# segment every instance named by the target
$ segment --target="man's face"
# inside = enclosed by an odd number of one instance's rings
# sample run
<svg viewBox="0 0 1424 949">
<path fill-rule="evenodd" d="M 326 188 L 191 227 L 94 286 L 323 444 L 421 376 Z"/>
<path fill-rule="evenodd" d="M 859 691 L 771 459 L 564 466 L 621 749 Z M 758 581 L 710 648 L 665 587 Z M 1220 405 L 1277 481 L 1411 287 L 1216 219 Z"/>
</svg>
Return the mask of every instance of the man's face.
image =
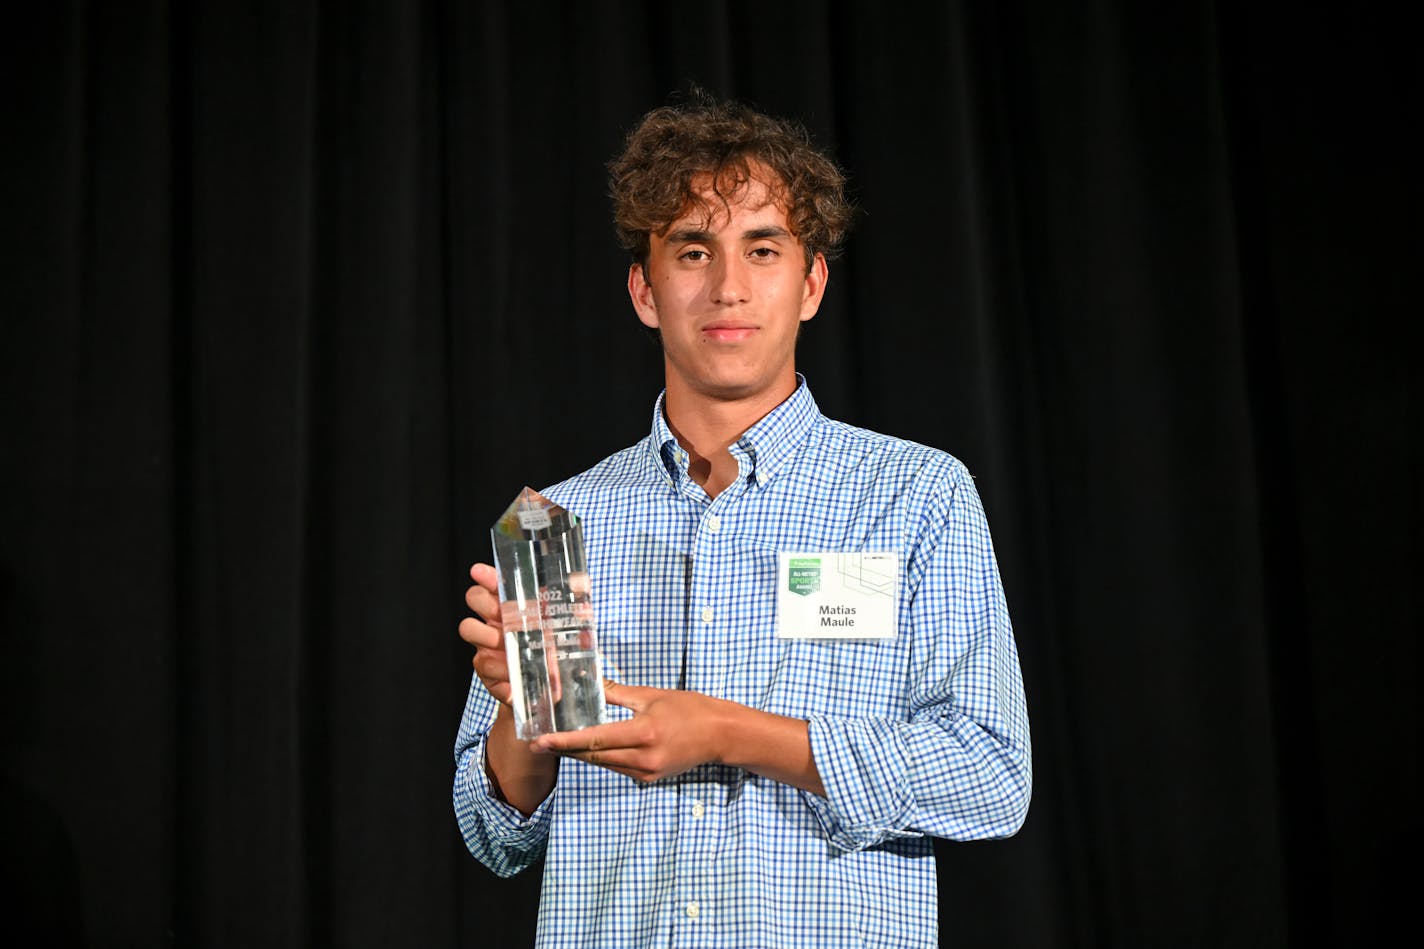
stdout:
<svg viewBox="0 0 1424 949">
<path fill-rule="evenodd" d="M 707 186 L 702 191 L 714 213 L 709 219 L 699 206 L 658 234 L 651 234 L 646 270 L 637 264 L 630 269 L 629 292 L 641 322 L 661 333 L 669 395 L 700 396 L 728 402 L 772 394 L 784 399 L 795 387 L 794 352 L 799 324 L 815 315 L 824 292 L 828 267 L 819 253 L 807 269 L 803 245 L 792 235 L 784 211 L 753 168 L 754 176 L 725 208 Z"/>
</svg>

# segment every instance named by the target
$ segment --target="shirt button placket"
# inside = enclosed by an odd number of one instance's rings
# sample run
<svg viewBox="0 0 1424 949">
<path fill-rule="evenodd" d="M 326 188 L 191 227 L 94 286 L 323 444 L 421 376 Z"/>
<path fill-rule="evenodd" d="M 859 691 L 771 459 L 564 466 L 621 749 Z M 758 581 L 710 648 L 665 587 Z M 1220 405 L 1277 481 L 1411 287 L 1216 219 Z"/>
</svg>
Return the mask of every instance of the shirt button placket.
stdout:
<svg viewBox="0 0 1424 949">
<path fill-rule="evenodd" d="M 704 682 L 701 677 L 718 668 L 722 649 L 718 639 L 721 601 L 716 598 L 723 566 L 721 535 L 726 524 L 720 513 L 704 513 L 695 530 L 693 582 L 689 591 L 693 614 L 698 623 L 693 640 L 699 659 L 695 667 L 701 675 L 689 678 L 688 688 L 715 691 L 719 685 L 716 677 Z M 683 924 L 703 928 L 708 926 L 707 908 L 702 901 L 714 885 L 711 874 L 715 867 L 716 841 L 719 828 L 714 813 L 709 813 L 705 799 L 699 797 L 680 801 L 678 876 L 681 883 L 676 910 Z M 695 794 L 694 785 L 687 785 L 686 791 Z"/>
<path fill-rule="evenodd" d="M 707 533 L 714 534 L 720 530 L 721 522 L 720 516 L 716 514 L 709 514 L 702 520 Z M 714 610 L 709 606 L 705 606 L 700 613 L 701 619 L 704 624 L 711 624 L 715 616 Z"/>
<path fill-rule="evenodd" d="M 689 847 L 679 862 L 685 857 L 689 863 L 679 867 L 679 874 L 688 884 L 682 893 L 681 911 L 687 920 L 699 920 L 704 910 L 699 898 L 711 882 L 707 875 L 705 856 L 710 852 L 715 853 L 715 846 L 712 842 L 717 831 L 708 818 L 707 807 L 702 799 L 683 801 L 684 826 L 679 836 Z"/>
</svg>

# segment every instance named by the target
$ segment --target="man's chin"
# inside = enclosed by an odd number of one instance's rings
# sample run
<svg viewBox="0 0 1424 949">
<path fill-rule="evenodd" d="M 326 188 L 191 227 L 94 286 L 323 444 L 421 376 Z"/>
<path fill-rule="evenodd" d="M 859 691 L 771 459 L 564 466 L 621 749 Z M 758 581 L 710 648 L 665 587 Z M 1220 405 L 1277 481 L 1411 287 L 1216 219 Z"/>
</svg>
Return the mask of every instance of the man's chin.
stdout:
<svg viewBox="0 0 1424 949">
<path fill-rule="evenodd" d="M 773 398 L 778 402 L 782 401 L 795 390 L 795 378 L 793 374 L 789 383 L 779 379 L 774 380 L 758 379 L 730 379 L 708 380 L 696 388 L 700 396 L 713 401 L 725 403 L 741 403 Z"/>
</svg>

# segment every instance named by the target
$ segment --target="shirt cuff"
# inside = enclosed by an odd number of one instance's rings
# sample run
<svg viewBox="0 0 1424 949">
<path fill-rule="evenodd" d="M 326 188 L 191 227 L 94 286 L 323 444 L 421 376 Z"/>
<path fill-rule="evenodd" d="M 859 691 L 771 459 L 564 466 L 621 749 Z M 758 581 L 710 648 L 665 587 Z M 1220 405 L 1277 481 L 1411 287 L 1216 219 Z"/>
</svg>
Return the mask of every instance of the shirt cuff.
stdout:
<svg viewBox="0 0 1424 949">
<path fill-rule="evenodd" d="M 812 756 L 827 796 L 823 797 L 805 791 L 801 793 L 832 845 L 846 851 L 862 850 L 890 839 L 923 836 L 920 832 L 907 830 L 914 806 L 908 778 L 908 748 L 893 723 L 887 720 L 842 720 L 813 715 L 808 722 Z"/>
<path fill-rule="evenodd" d="M 486 743 L 482 738 L 464 757 L 456 777 L 463 791 L 460 812 L 461 824 L 465 826 L 467 814 L 478 818 L 490 843 L 503 846 L 525 848 L 537 842 L 547 831 L 548 817 L 557 791 L 557 787 L 543 800 L 533 813 L 527 816 L 499 797 L 488 776 L 486 764 Z"/>
</svg>

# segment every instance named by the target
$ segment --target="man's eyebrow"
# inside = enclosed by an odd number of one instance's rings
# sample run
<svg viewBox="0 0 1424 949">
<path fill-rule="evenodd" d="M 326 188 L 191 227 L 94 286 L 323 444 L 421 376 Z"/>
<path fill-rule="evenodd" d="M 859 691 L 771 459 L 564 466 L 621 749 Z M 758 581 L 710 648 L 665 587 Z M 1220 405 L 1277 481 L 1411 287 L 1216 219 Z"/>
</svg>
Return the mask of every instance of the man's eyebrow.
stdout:
<svg viewBox="0 0 1424 949">
<path fill-rule="evenodd" d="M 790 237 L 789 233 L 785 228 L 774 225 L 761 227 L 749 230 L 743 233 L 743 240 L 755 240 L 777 238 L 785 239 Z"/>
<path fill-rule="evenodd" d="M 684 228 L 670 232 L 665 239 L 667 243 L 679 244 L 688 243 L 703 243 L 712 241 L 712 235 L 709 231 L 693 228 Z"/>
<path fill-rule="evenodd" d="M 714 236 L 712 232 L 697 228 L 681 228 L 668 233 L 664 241 L 670 244 L 703 243 L 713 242 Z M 749 241 L 765 239 L 786 239 L 791 236 L 785 228 L 775 225 L 769 225 L 744 231 L 741 239 Z"/>
</svg>

